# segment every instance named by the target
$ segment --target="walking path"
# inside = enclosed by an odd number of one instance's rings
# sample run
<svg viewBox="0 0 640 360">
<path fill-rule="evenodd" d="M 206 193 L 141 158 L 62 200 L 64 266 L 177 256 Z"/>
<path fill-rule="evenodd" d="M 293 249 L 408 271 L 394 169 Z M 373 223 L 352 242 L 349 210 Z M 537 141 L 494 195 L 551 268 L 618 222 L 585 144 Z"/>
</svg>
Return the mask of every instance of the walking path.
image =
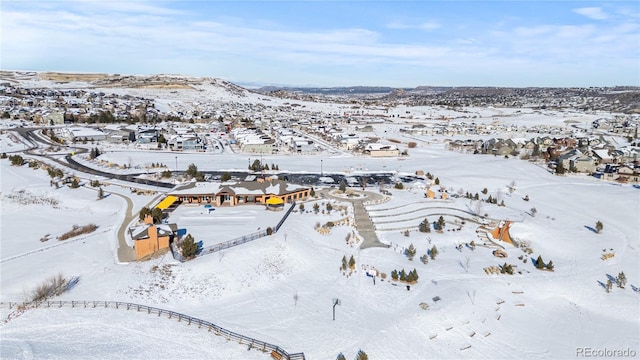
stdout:
<svg viewBox="0 0 640 360">
<path fill-rule="evenodd" d="M 379 200 L 383 198 L 383 196 L 374 192 L 364 191 L 356 191 L 359 193 L 364 194 L 367 196 L 355 198 L 347 198 L 331 195 L 330 189 L 325 189 L 318 192 L 324 197 L 346 202 L 351 202 L 353 206 L 354 212 L 355 227 L 359 235 L 363 238 L 363 242 L 359 248 L 364 249 L 374 247 L 388 247 L 390 246 L 380 242 L 376 234 L 374 225 L 363 203 L 366 202 Z"/>
</svg>

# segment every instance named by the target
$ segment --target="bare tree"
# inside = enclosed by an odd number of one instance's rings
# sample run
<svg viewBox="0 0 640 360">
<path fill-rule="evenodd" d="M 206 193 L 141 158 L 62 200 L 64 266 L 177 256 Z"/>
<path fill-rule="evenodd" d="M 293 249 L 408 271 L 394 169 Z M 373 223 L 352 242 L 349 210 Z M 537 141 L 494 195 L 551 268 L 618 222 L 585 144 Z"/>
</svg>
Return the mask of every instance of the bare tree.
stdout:
<svg viewBox="0 0 640 360">
<path fill-rule="evenodd" d="M 479 217 L 483 210 L 483 202 L 479 200 L 478 199 L 475 203 L 474 210 L 473 210 L 475 215 Z"/>
</svg>

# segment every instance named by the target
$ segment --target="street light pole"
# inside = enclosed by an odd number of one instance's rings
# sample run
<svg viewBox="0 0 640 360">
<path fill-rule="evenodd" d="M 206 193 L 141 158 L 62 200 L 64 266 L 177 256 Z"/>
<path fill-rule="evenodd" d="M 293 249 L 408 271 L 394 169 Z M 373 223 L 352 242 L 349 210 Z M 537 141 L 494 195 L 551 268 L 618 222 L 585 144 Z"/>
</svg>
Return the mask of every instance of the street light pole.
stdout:
<svg viewBox="0 0 640 360">
<path fill-rule="evenodd" d="M 175 164 L 176 162 L 175 171 L 179 170 L 178 169 L 178 167 L 177 156 L 175 156 Z"/>
</svg>

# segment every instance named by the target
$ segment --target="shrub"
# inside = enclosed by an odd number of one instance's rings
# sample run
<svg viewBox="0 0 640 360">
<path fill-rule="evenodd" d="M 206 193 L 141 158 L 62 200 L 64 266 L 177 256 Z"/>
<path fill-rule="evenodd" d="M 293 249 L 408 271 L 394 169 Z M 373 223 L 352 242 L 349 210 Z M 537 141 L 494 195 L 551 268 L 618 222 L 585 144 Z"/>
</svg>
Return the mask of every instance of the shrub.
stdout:
<svg viewBox="0 0 640 360">
<path fill-rule="evenodd" d="M 19 155 L 12 155 L 8 157 L 10 162 L 11 162 L 11 165 L 16 166 L 20 166 L 24 165 L 24 158 L 23 158 Z"/>
<path fill-rule="evenodd" d="M 273 228 L 269 227 L 267 227 L 266 232 L 266 234 L 270 236 L 271 235 L 272 235 L 274 231 L 273 232 Z"/>
<path fill-rule="evenodd" d="M 404 188 L 403 183 L 399 182 L 398 182 L 394 184 L 394 188 L 397 189 L 402 189 Z"/>
<path fill-rule="evenodd" d="M 77 225 L 73 225 L 71 230 L 57 237 L 58 240 L 64 240 L 84 234 L 90 233 L 96 230 L 97 226 L 94 224 L 89 224 L 81 227 Z"/>
<path fill-rule="evenodd" d="M 417 144 L 416 142 L 408 142 L 408 148 L 414 148 L 418 145 Z"/>
<path fill-rule="evenodd" d="M 330 228 L 335 226 L 334 222 L 330 221 L 328 221 L 325 225 L 325 227 Z"/>
<path fill-rule="evenodd" d="M 39 285 L 33 290 L 29 301 L 43 301 L 51 297 L 61 295 L 67 288 L 67 281 L 62 274 L 57 274 L 59 275 L 52 276 Z"/>
</svg>

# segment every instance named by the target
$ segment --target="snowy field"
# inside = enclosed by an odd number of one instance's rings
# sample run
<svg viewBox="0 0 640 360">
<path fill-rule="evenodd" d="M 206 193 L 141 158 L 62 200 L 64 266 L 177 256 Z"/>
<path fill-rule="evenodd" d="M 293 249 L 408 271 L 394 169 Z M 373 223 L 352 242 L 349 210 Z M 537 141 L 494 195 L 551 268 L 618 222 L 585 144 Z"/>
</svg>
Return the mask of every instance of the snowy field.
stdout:
<svg viewBox="0 0 640 360">
<path fill-rule="evenodd" d="M 344 218 L 339 211 L 315 214 L 311 211 L 314 201 L 324 210 L 327 199 L 305 201 L 305 213 L 294 212 L 277 234 L 181 264 L 168 255 L 142 263 L 117 264 L 115 234 L 122 221 L 126 202 L 115 194 L 99 201 L 89 186 L 78 189 L 51 189 L 46 171 L 11 167 L 7 161 L 0 161 L 2 175 L 0 273 L 0 301 L 22 301 L 30 290 L 51 275 L 80 276 L 79 285 L 55 300 L 118 300 L 157 306 L 204 319 L 244 335 L 272 343 L 292 352 L 303 351 L 308 359 L 333 359 L 341 351 L 350 359 L 361 348 L 373 359 L 479 358 L 575 359 L 576 347 L 638 350 L 640 334 L 640 294 L 633 289 L 640 286 L 639 190 L 582 177 L 558 177 L 529 162 L 498 157 L 464 155 L 444 150 L 443 144 L 422 143 L 404 160 L 343 156 L 323 158 L 324 171 L 355 173 L 371 170 L 388 170 L 410 175 L 419 169 L 433 173 L 450 193 L 467 192 L 498 196 L 506 203 L 504 207 L 483 203 L 480 209 L 492 219 L 511 219 L 511 237 L 531 244 L 531 256 L 506 244 L 507 259 L 495 258 L 488 247 L 456 249 L 459 244 L 479 241 L 476 223 L 457 224 L 455 216 L 479 207 L 467 199 L 432 200 L 424 198 L 424 183 L 405 184 L 405 190 L 389 189 L 392 200 L 368 207 L 380 240 L 392 247 L 361 250 L 345 241 L 352 227 L 335 226 L 327 236 L 314 231 L 315 224 Z M 2 359 L 51 358 L 169 359 L 182 358 L 268 358 L 268 354 L 247 350 L 244 346 L 218 339 L 206 332 L 165 318 L 116 310 L 86 310 L 64 308 L 31 310 L 1 325 Z M 263 207 L 236 207 L 225 213 L 200 214 L 202 207 L 181 207 L 170 220 L 205 233 L 253 232 L 278 220 L 265 218 Z M 193 161 L 201 170 L 244 169 L 246 155 L 180 154 L 179 162 L 183 168 Z M 111 152 L 100 156 L 120 163 L 175 162 L 174 155 L 151 152 Z M 264 161 L 290 171 L 307 171 L 315 161 L 319 170 L 321 157 L 268 156 Z M 54 237 L 76 225 L 92 222 L 99 230 L 76 240 L 58 241 Z M 420 278 L 410 289 L 389 279 L 392 269 L 416 269 Z M 417 227 L 424 217 L 434 222 L 441 212 L 448 223 L 443 233 L 418 233 Z M 624 270 L 629 282 L 625 289 L 615 288 L 609 294 L 598 284 Z M 516 275 L 486 275 L 484 268 L 505 263 L 516 265 Z M 108 186 L 132 199 L 137 210 L 155 197 L 131 194 L 126 187 Z M 553 272 L 536 270 L 531 261 L 539 256 L 556 264 Z M 355 271 L 340 272 L 341 257 L 355 256 Z M 417 259 L 435 244 L 439 256 L 425 265 Z M 365 276 L 364 267 L 372 267 L 388 275 L 386 281 Z M 16 193 L 29 199 L 55 200 L 58 206 L 16 201 Z M 411 262 L 400 251 L 413 243 L 418 253 Z M 605 225 L 601 235 L 590 230 L 599 219 Z M 342 300 L 332 321 L 332 298 Z M 612 259 L 602 260 L 603 250 L 616 253 Z M 205 222 L 200 220 L 225 216 L 225 221 Z M 395 228 L 412 228 L 408 237 Z M 535 218 L 529 214 L 532 207 L 538 209 Z M 516 191 L 507 191 L 513 181 Z M 332 199 L 334 209 L 342 204 Z M 47 233 L 51 240 L 39 241 Z M 353 209 L 344 203 L 350 216 Z M 526 264 L 517 257 L 527 256 Z"/>
</svg>

